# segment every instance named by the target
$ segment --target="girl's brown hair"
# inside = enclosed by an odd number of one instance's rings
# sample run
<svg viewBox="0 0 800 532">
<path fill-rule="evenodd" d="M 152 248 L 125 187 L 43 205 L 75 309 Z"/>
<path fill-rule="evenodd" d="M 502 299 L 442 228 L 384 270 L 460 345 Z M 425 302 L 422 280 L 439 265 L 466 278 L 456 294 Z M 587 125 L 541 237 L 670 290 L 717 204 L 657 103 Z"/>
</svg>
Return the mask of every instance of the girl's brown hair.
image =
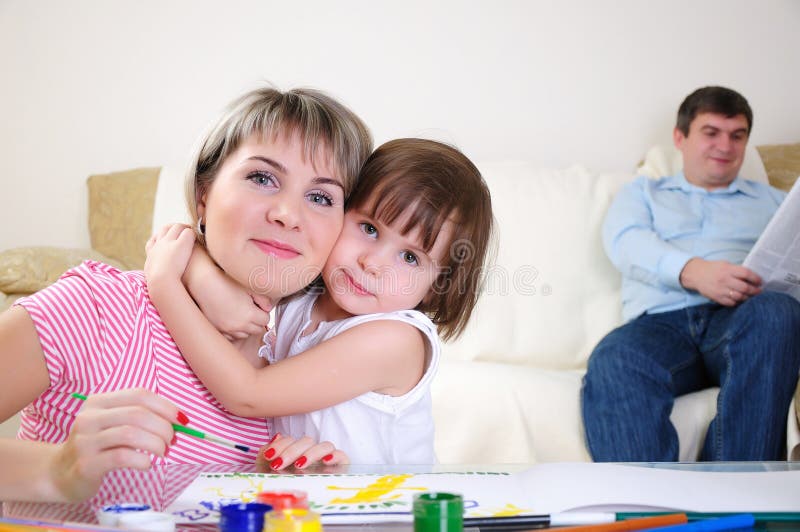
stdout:
<svg viewBox="0 0 800 532">
<path fill-rule="evenodd" d="M 390 225 L 403 214 L 410 214 L 408 221 L 400 230 L 405 234 L 418 227 L 422 238 L 422 246 L 429 252 L 446 220 L 454 221 L 454 231 L 439 275 L 429 293 L 416 309 L 428 315 L 437 326 L 443 340 L 455 339 L 463 332 L 477 302 L 494 223 L 489 190 L 476 166 L 459 150 L 443 143 L 424 139 L 409 138 L 390 141 L 382 145 L 368 158 L 361 171 L 356 188 L 346 208 L 368 209 L 367 214 Z"/>
</svg>

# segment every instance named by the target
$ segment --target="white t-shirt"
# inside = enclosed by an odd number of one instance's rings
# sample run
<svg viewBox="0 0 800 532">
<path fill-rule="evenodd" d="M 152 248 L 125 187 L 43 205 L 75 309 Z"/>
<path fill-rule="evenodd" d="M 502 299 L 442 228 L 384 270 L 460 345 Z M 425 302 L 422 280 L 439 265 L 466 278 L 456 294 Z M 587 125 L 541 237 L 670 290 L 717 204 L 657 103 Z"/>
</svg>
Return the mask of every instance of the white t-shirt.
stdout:
<svg viewBox="0 0 800 532">
<path fill-rule="evenodd" d="M 435 325 L 422 313 L 412 310 L 363 315 L 330 322 L 321 322 L 313 333 L 301 335 L 310 323 L 312 309 L 317 296 L 313 294 L 304 294 L 278 307 L 274 337 L 267 344 L 275 343 L 268 349 L 262 348 L 261 354 L 273 363 L 298 354 L 361 323 L 378 320 L 396 320 L 410 324 L 423 332 L 427 340 L 427 367 L 425 373 L 414 388 L 402 396 L 392 396 L 370 392 L 336 405 L 310 413 L 275 418 L 273 431 L 297 438 L 306 435 L 321 441 L 330 441 L 346 453 L 353 464 L 431 464 L 436 462 L 433 446 L 434 429 L 431 400 L 430 384 L 437 370 L 440 356 L 440 344 Z"/>
</svg>

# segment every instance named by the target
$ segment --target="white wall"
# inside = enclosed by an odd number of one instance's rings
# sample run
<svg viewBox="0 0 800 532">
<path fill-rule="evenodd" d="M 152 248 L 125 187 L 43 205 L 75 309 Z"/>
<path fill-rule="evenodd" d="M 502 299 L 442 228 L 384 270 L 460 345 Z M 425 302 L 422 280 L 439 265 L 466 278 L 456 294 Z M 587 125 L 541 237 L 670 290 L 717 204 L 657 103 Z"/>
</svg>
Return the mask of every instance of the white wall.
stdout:
<svg viewBox="0 0 800 532">
<path fill-rule="evenodd" d="M 755 109 L 754 143 L 800 141 L 800 44 L 800 2 L 793 0 L 410 0 L 396 1 L 354 0 L 281 2 L 261 0 L 0 0 L 0 249 L 23 245 L 87 246 L 85 178 L 90 174 L 183 160 L 201 129 L 230 98 L 266 79 L 284 88 L 301 85 L 323 88 L 349 104 L 369 123 L 378 142 L 400 136 L 421 135 L 453 142 L 478 161 L 503 158 L 529 159 L 548 167 L 580 162 L 596 170 L 632 169 L 650 144 L 669 140 L 676 108 L 686 93 L 704 84 L 724 84 L 742 91 Z"/>
</svg>

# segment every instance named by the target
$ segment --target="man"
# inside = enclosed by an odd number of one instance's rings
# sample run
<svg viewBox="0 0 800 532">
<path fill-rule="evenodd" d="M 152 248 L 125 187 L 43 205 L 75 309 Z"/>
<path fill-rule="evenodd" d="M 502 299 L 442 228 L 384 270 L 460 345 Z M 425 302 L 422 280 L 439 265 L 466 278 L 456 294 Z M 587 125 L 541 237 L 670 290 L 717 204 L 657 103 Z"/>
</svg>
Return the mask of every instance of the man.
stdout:
<svg viewBox="0 0 800 532">
<path fill-rule="evenodd" d="M 787 411 L 800 368 L 800 303 L 783 293 L 762 292 L 760 276 L 740 265 L 786 194 L 773 188 L 738 176 L 752 124 L 752 111 L 744 97 L 725 87 L 704 87 L 690 94 L 680 106 L 673 141 L 684 157 L 683 172 L 656 180 L 641 177 L 621 189 L 604 220 L 603 237 L 607 254 L 623 276 L 622 295 L 625 324 L 608 334 L 592 352 L 582 390 L 582 411 L 589 449 L 595 461 L 678 461 L 678 437 L 669 419 L 675 397 L 709 387 L 720 386 L 716 417 L 711 422 L 700 458 L 704 460 L 781 460 L 784 450 Z"/>
</svg>

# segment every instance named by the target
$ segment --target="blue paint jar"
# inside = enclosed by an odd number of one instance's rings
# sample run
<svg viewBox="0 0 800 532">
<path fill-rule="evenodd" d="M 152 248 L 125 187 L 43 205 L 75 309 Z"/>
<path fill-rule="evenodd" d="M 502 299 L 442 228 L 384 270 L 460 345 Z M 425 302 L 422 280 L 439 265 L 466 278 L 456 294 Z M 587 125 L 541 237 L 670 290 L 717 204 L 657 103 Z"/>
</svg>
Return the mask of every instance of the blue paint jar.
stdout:
<svg viewBox="0 0 800 532">
<path fill-rule="evenodd" d="M 219 528 L 221 532 L 262 532 L 265 514 L 273 509 L 271 505 L 255 502 L 247 503 L 233 503 L 220 506 L 220 515 Z"/>
</svg>

